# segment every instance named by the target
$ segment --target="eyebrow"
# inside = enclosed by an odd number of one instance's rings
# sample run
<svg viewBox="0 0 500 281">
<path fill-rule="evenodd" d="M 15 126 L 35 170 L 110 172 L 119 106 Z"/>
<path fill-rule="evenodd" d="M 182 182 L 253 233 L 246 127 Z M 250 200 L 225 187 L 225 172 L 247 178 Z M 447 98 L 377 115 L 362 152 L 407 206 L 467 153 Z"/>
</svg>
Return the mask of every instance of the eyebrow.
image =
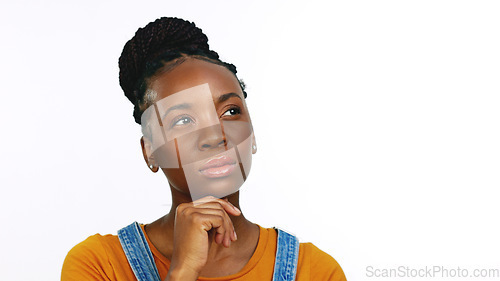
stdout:
<svg viewBox="0 0 500 281">
<path fill-rule="evenodd" d="M 163 113 L 162 119 L 166 117 L 168 114 L 170 112 L 174 110 L 184 109 L 188 109 L 191 108 L 191 104 L 187 103 L 182 103 L 180 104 L 179 104 L 169 107 L 164 114 Z"/>
<path fill-rule="evenodd" d="M 232 97 L 236 97 L 240 99 L 241 101 L 241 97 L 237 94 L 232 92 L 230 93 L 224 94 L 218 97 L 218 103 L 224 102 L 225 101 Z"/>
</svg>

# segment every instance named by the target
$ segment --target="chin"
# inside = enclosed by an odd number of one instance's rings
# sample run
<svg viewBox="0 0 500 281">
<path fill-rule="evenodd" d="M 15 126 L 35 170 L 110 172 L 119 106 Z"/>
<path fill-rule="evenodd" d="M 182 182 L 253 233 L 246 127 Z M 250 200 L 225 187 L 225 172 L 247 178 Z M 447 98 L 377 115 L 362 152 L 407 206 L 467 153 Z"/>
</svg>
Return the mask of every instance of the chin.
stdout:
<svg viewBox="0 0 500 281">
<path fill-rule="evenodd" d="M 231 175 L 225 177 L 213 178 L 208 178 L 204 176 L 198 171 L 193 171 L 192 173 L 186 172 L 186 180 L 189 191 L 193 200 L 196 200 L 209 195 L 219 198 L 222 198 L 238 191 L 243 184 L 244 183 L 244 179 L 239 169 L 234 171 Z"/>
</svg>

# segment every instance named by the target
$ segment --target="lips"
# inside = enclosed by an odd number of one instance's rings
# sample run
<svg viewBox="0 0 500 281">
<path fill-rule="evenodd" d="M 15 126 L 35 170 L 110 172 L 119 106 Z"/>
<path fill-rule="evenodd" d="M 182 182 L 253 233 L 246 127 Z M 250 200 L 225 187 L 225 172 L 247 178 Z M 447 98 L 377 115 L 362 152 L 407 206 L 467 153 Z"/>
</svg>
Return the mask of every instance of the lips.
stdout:
<svg viewBox="0 0 500 281">
<path fill-rule="evenodd" d="M 226 155 L 222 155 L 217 157 L 212 158 L 205 163 L 205 164 L 200 167 L 199 172 L 203 175 L 210 178 L 215 178 L 224 177 L 230 175 L 234 170 L 236 166 L 236 161 Z"/>
</svg>

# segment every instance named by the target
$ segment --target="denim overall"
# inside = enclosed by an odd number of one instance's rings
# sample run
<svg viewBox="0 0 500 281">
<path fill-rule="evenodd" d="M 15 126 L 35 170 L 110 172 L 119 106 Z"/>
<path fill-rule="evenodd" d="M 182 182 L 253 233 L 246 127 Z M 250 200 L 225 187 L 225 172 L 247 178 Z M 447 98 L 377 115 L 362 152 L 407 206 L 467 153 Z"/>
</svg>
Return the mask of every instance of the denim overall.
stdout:
<svg viewBox="0 0 500 281">
<path fill-rule="evenodd" d="M 138 223 L 135 222 L 130 225 L 119 230 L 118 235 L 120 242 L 131 267 L 138 281 L 161 281 L 158 271 L 155 265 L 152 253 L 147 243 L 146 237 Z M 299 242 L 296 237 L 280 229 L 273 227 L 278 232 L 277 249 L 273 277 L 272 281 L 294 281 L 297 268 L 299 248 Z"/>
</svg>

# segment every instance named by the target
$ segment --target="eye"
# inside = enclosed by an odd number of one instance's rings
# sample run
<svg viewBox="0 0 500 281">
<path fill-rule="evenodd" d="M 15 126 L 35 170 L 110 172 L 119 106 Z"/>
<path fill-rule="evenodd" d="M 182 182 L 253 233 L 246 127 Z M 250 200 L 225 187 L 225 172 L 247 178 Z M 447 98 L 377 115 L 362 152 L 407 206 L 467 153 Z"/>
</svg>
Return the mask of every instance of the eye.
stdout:
<svg viewBox="0 0 500 281">
<path fill-rule="evenodd" d="M 172 126 L 171 127 L 177 126 L 181 126 L 189 123 L 193 123 L 193 120 L 188 116 L 181 116 L 180 118 L 176 119 L 172 122 Z"/>
<path fill-rule="evenodd" d="M 237 107 L 233 107 L 224 112 L 222 116 L 235 116 L 233 115 L 241 114 L 241 110 Z"/>
</svg>

